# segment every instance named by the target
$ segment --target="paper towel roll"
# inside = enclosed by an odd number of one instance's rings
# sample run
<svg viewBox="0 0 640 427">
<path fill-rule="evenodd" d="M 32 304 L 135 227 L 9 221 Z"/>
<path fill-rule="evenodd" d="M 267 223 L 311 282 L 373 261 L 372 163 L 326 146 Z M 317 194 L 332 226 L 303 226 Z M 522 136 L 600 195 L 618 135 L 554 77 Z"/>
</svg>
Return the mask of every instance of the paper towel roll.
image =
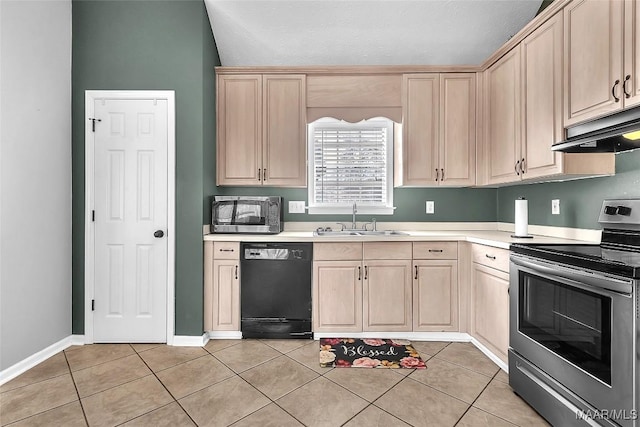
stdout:
<svg viewBox="0 0 640 427">
<path fill-rule="evenodd" d="M 524 237 L 528 235 L 528 201 L 523 198 L 515 200 L 515 236 L 520 237 Z"/>
</svg>

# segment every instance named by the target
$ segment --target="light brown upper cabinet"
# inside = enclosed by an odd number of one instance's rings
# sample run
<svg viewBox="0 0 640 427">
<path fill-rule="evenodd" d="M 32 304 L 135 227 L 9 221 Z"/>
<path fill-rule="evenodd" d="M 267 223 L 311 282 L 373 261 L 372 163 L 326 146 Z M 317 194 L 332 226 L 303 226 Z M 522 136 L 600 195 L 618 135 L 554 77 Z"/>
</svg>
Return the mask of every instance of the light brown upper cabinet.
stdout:
<svg viewBox="0 0 640 427">
<path fill-rule="evenodd" d="M 614 157 L 612 153 L 561 153 L 552 151 L 552 145 L 564 138 L 562 97 L 563 93 L 562 65 L 563 61 L 563 17 L 561 13 L 555 15 L 534 30 L 517 46 L 485 71 L 485 134 L 484 145 L 485 161 L 479 164 L 486 169 L 479 179 L 484 184 L 497 184 L 544 178 L 556 178 L 613 174 L 615 170 Z"/>
<path fill-rule="evenodd" d="M 403 132 L 402 147 L 400 159 L 401 173 L 397 175 L 396 185 L 425 187 L 438 186 L 467 186 L 475 184 L 476 91 L 476 77 L 474 73 L 424 73 L 420 74 L 404 74 L 403 79 Z"/>
<path fill-rule="evenodd" d="M 518 45 L 489 67 L 484 74 L 484 155 L 484 176 L 481 180 L 483 184 L 496 184 L 510 182 L 519 179 L 519 171 L 521 148 L 520 114 L 521 96 L 520 83 L 521 73 L 520 46 Z"/>
<path fill-rule="evenodd" d="M 622 109 L 626 100 L 625 93 L 633 90 L 638 77 L 627 74 L 630 78 L 625 81 L 623 62 L 624 16 L 624 0 L 577 0 L 568 4 L 564 11 L 565 75 L 565 126 L 569 126 L 586 120 Z"/>
<path fill-rule="evenodd" d="M 626 0 L 624 15 L 625 19 L 624 26 L 625 30 L 624 49 L 624 79 L 623 88 L 625 92 L 624 105 L 628 107 L 635 105 L 640 104 L 640 3 L 636 0 Z"/>
<path fill-rule="evenodd" d="M 521 179 L 562 173 L 562 154 L 551 150 L 552 144 L 563 140 L 562 85 L 562 61 L 563 25 L 562 14 L 557 14 L 524 39 L 521 44 L 522 93 L 522 146 L 520 158 L 516 173 Z"/>
<path fill-rule="evenodd" d="M 259 185 L 293 187 L 306 187 L 306 100 L 305 75 L 288 74 L 284 75 L 230 75 L 217 75 L 217 185 L 255 186 Z"/>
</svg>

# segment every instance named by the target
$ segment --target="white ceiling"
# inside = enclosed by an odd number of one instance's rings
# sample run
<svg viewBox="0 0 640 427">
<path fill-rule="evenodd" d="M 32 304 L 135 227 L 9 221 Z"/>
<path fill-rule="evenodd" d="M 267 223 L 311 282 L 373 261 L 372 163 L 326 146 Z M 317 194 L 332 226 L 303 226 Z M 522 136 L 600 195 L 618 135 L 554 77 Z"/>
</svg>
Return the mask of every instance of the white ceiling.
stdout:
<svg viewBox="0 0 640 427">
<path fill-rule="evenodd" d="M 478 65 L 533 18 L 541 5 L 541 0 L 204 0 L 223 66 L 370 65 Z"/>
</svg>

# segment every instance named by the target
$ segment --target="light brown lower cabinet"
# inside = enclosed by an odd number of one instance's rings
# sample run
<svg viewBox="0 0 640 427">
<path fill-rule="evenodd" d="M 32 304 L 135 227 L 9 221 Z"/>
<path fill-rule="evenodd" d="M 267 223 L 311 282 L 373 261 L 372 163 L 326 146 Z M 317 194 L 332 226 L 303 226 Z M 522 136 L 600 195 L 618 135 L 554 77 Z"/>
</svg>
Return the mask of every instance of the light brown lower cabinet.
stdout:
<svg viewBox="0 0 640 427">
<path fill-rule="evenodd" d="M 412 331 L 411 280 L 411 242 L 367 242 L 363 243 L 314 243 L 313 290 L 313 332 L 407 331 Z"/>
<path fill-rule="evenodd" d="M 474 262 L 472 268 L 471 301 L 471 335 L 506 363 L 507 359 L 509 340 L 509 273 L 481 264 Z M 507 253 L 509 251 L 501 250 Z"/>
<path fill-rule="evenodd" d="M 332 261 L 315 261 L 313 267 L 313 292 L 312 296 L 313 316 L 313 332 L 327 332 L 331 331 L 342 332 L 355 332 L 362 331 L 362 261 Z"/>
<path fill-rule="evenodd" d="M 206 241 L 204 248 L 205 265 L 204 274 L 204 330 L 209 331 L 240 331 L 240 296 L 239 243 L 235 242 L 212 242 Z"/>
<path fill-rule="evenodd" d="M 364 264 L 363 289 L 363 331 L 412 331 L 412 313 L 411 260 L 365 260 Z"/>
<path fill-rule="evenodd" d="M 414 260 L 413 295 L 413 331 L 458 331 L 458 293 L 457 260 Z"/>
</svg>

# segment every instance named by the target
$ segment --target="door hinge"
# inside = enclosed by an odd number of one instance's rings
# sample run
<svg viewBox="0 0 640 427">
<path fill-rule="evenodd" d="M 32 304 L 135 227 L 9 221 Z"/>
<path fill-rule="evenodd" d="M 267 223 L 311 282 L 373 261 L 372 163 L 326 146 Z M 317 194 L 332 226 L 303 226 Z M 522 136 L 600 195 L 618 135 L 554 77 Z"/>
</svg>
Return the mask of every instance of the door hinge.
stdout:
<svg viewBox="0 0 640 427">
<path fill-rule="evenodd" d="M 92 210 L 92 222 L 95 222 L 95 210 Z"/>
<path fill-rule="evenodd" d="M 91 308 L 92 311 L 95 311 L 95 300 L 92 299 Z"/>
<path fill-rule="evenodd" d="M 96 121 L 101 122 L 101 119 L 93 118 L 89 118 L 88 120 L 92 121 L 92 132 L 96 133 L 95 132 L 95 123 Z"/>
</svg>

